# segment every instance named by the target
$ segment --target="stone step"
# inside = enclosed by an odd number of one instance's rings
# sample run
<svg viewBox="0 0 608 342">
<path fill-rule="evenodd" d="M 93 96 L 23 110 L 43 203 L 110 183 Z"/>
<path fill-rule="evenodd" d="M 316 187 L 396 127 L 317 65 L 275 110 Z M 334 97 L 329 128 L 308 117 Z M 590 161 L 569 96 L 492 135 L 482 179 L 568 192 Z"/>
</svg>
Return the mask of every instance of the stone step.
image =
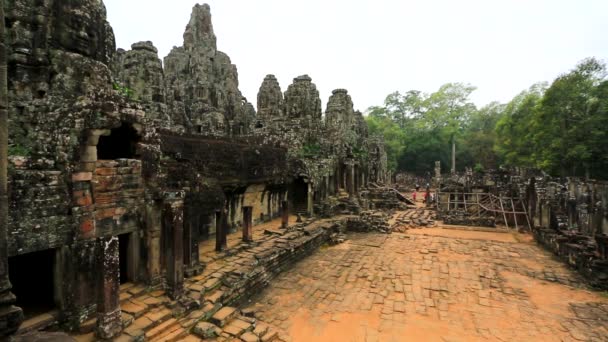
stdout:
<svg viewBox="0 0 608 342">
<path fill-rule="evenodd" d="M 275 341 L 278 337 L 278 333 L 276 330 L 272 329 L 271 329 L 262 336 L 260 340 L 263 342 L 268 342 Z"/>
<path fill-rule="evenodd" d="M 248 331 L 248 332 L 243 333 L 240 337 L 241 340 L 245 342 L 259 342 L 260 340 L 258 336 L 253 333 Z"/>
<path fill-rule="evenodd" d="M 128 328 L 124 329 L 124 333 L 134 338 L 138 338 L 143 337 L 146 331 L 154 327 L 155 324 L 148 317 L 143 316 L 136 319 Z"/>
<path fill-rule="evenodd" d="M 148 306 L 144 303 L 131 299 L 129 300 L 120 305 L 122 311 L 127 313 L 131 315 L 136 318 L 140 317 L 149 310 Z"/>
<path fill-rule="evenodd" d="M 82 334 L 88 334 L 95 331 L 97 324 L 97 319 L 94 315 L 93 318 L 90 319 L 80 324 L 79 329 L 78 327 L 78 332 Z M 129 326 L 133 323 L 134 319 L 130 314 L 123 312 L 121 314 L 122 321 L 122 325 L 123 329 L 127 328 Z"/>
<path fill-rule="evenodd" d="M 50 312 L 39 315 L 26 320 L 22 323 L 17 332 L 17 334 L 21 334 L 29 332 L 41 330 L 55 323 L 59 314 L 60 313 L 55 310 Z"/>
<path fill-rule="evenodd" d="M 155 338 L 160 336 L 166 332 L 164 331 L 170 330 L 174 330 L 173 327 L 179 325 L 178 321 L 174 318 L 170 318 L 170 319 L 165 321 L 153 328 L 149 330 L 145 333 L 146 340 L 154 339 Z"/>
<path fill-rule="evenodd" d="M 261 323 L 258 323 L 254 329 L 253 332 L 256 336 L 261 337 L 265 335 L 269 330 L 269 326 L 265 324 Z"/>
<path fill-rule="evenodd" d="M 217 278 L 209 278 L 202 284 L 203 288 L 201 291 L 201 294 L 204 295 L 213 291 L 220 287 L 222 284 L 221 279 Z"/>
<path fill-rule="evenodd" d="M 131 315 L 125 312 L 121 312 L 123 329 L 127 328 L 129 326 L 133 323 L 134 319 L 135 318 Z"/>
<path fill-rule="evenodd" d="M 236 316 L 239 314 L 239 310 L 233 307 L 223 307 L 212 316 L 210 320 L 211 322 L 212 323 L 220 327 L 223 327 L 229 322 Z"/>
<path fill-rule="evenodd" d="M 78 329 L 79 333 L 86 334 L 93 332 L 96 326 L 97 321 L 96 317 L 94 317 L 80 324 L 79 328 Z"/>
<path fill-rule="evenodd" d="M 199 337 L 205 339 L 210 339 L 218 337 L 221 333 L 222 331 L 220 328 L 213 324 L 208 322 L 199 322 L 193 327 L 192 332 Z"/>
<path fill-rule="evenodd" d="M 219 303 L 224 296 L 224 292 L 218 289 L 214 290 L 214 291 L 204 295 L 204 300 L 205 302 L 209 302 L 213 304 Z"/>
<path fill-rule="evenodd" d="M 163 307 L 149 311 L 143 316 L 149 319 L 153 322 L 153 326 L 155 326 L 171 318 L 172 316 L 172 312 L 170 309 Z"/>
<path fill-rule="evenodd" d="M 189 333 L 178 324 L 176 326 L 170 327 L 172 328 L 166 330 L 161 334 L 156 337 L 149 340 L 147 341 L 154 342 L 170 342 L 179 341 L 185 336 Z"/>
<path fill-rule="evenodd" d="M 254 328 L 253 324 L 237 317 L 233 319 L 224 326 L 223 331 L 228 334 L 235 337 L 239 337 L 246 332 L 251 332 Z"/>
</svg>

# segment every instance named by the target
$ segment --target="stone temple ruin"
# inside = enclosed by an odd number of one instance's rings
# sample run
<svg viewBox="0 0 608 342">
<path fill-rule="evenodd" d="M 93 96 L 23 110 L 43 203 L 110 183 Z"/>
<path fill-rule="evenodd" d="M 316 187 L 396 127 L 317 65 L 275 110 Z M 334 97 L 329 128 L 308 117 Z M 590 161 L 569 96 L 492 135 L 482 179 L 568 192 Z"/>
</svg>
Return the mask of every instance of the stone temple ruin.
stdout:
<svg viewBox="0 0 608 342">
<path fill-rule="evenodd" d="M 217 50 L 209 5 L 196 5 L 185 31 L 183 45 L 172 50 L 162 64 L 152 42 L 134 43 L 129 51 L 118 49 L 102 3 L 95 0 L 45 1 L 4 1 L 2 41 L 3 91 L 2 95 L 3 133 L 8 126 L 8 156 L 2 154 L 2 185 L 3 213 L 0 232 L 0 336 L 43 330 L 95 331 L 97 338 L 127 337 L 151 340 L 160 336 L 160 327 L 150 336 L 151 323 L 143 330 L 137 319 L 150 310 L 161 312 L 154 323 L 173 333 L 168 323 L 173 313 L 195 313 L 196 321 L 213 316 L 225 305 L 237 303 L 267 284 L 271 276 L 329 239 L 333 224 L 312 229 L 304 224 L 289 226 L 289 214 L 312 218 L 318 211 L 326 217 L 359 211 L 365 200 L 359 196 L 369 183 L 383 183 L 388 177 L 386 156 L 382 138 L 369 136 L 362 114 L 353 109 L 353 101 L 344 88 L 333 91 L 324 113 L 318 90 L 309 75 L 297 76 L 284 93 L 273 74 L 266 77 L 259 90 L 257 111 L 239 91 L 237 69 L 226 54 Z M 206 265 L 199 254 L 199 243 L 214 238 L 216 251 L 227 250 L 227 234 L 241 229 L 244 241 L 251 243 L 252 269 L 234 267 L 233 272 L 200 279 Z M 282 216 L 285 230 L 267 246 L 253 239 L 253 226 Z M 156 290 L 164 301 L 152 296 L 145 304 L 127 301 L 144 290 Z"/>
<path fill-rule="evenodd" d="M 578 271 L 592 286 L 604 290 L 608 289 L 608 183 L 604 181 L 586 180 L 571 178 L 561 180 L 533 170 L 517 169 L 516 170 L 491 172 L 481 176 L 476 176 L 469 170 L 464 174 L 434 179 L 438 189 L 435 206 L 439 217 L 446 223 L 458 225 L 492 227 L 513 228 L 532 232 L 536 241 Z"/>
<path fill-rule="evenodd" d="M 129 51 L 118 49 L 101 0 L 11 0 L 0 4 L 0 39 L 0 340 L 33 341 L 46 338 L 62 341 L 114 340 L 119 341 L 199 341 L 203 339 L 258 341 L 284 340 L 275 329 L 256 321 L 260 316 L 248 306 L 249 301 L 322 245 L 343 243 L 353 233 L 354 249 L 334 249 L 330 257 L 346 254 L 329 270 L 308 272 L 348 283 L 331 293 L 320 289 L 312 300 L 339 300 L 341 291 L 371 289 L 362 306 L 385 305 L 381 312 L 395 312 L 395 316 L 438 310 L 444 319 L 449 305 L 441 299 L 464 282 L 449 283 L 450 279 L 477 279 L 465 291 L 480 289 L 479 306 L 488 306 L 488 289 L 501 287 L 497 269 L 477 261 L 466 264 L 468 256 L 490 253 L 506 266 L 517 255 L 540 255 L 525 248 L 475 242 L 401 234 L 383 245 L 390 233 L 435 227 L 439 221 L 451 225 L 485 227 L 493 231 L 531 231 L 537 242 L 573 268 L 593 287 L 608 290 L 608 183 L 555 178 L 525 170 L 489 173 L 481 177 L 468 170 L 462 175 L 442 176 L 438 163 L 433 178 L 429 173 L 426 204 L 409 196 L 413 178 L 390 175 L 383 138 L 370 135 L 364 118 L 345 89 L 334 89 L 324 109 L 317 89 L 309 75 L 296 76 L 284 92 L 274 75 L 267 75 L 260 86 L 255 109 L 239 90 L 237 69 L 226 54 L 217 50 L 209 5 L 195 5 L 181 45 L 172 50 L 162 63 L 152 41 L 134 43 Z M 521 300 L 521 294 L 503 285 L 505 301 Z M 543 278 L 560 283 L 573 282 L 552 270 Z M 411 291 L 418 270 L 429 283 Z M 380 281 L 403 297 L 393 303 Z M 443 264 L 437 255 L 465 252 Z M 367 247 L 394 255 L 375 257 Z M 586 313 L 608 312 L 595 304 Z M 391 263 L 399 255 L 409 262 Z"/>
</svg>

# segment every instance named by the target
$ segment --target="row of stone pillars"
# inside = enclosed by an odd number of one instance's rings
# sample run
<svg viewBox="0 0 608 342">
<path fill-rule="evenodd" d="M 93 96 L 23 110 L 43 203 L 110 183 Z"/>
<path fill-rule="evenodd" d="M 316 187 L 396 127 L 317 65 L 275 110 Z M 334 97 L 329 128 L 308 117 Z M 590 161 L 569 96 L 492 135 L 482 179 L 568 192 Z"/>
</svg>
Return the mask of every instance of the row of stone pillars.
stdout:
<svg viewBox="0 0 608 342">
<path fill-rule="evenodd" d="M 112 339 L 122 332 L 122 319 L 120 305 L 120 290 L 119 241 L 117 236 L 97 238 L 97 255 L 96 259 L 97 269 L 97 336 L 102 339 Z M 167 292 L 168 296 L 174 300 L 182 297 L 184 293 L 184 192 L 165 192 L 162 209 L 161 224 L 166 235 L 165 239 L 166 243 L 165 247 L 166 273 L 168 287 Z"/>
<path fill-rule="evenodd" d="M 215 249 L 218 253 L 227 249 L 227 241 L 228 227 L 226 210 L 216 211 L 216 244 Z M 243 208 L 243 218 L 242 241 L 247 242 L 253 242 L 253 207 L 247 206 Z M 282 220 L 281 225 L 282 228 L 287 228 L 289 221 L 289 208 L 288 201 L 282 201 L 281 206 L 281 216 Z"/>
</svg>

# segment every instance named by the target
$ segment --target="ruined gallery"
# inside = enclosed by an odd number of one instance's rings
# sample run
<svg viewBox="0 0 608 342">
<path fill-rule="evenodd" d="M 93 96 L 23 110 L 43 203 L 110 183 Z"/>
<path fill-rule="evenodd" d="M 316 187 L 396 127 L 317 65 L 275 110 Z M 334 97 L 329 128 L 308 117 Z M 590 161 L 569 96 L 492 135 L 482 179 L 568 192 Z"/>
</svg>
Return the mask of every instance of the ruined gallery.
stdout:
<svg viewBox="0 0 608 342">
<path fill-rule="evenodd" d="M 0 341 L 244 341 L 555 340 L 607 341 L 608 333 L 608 265 L 608 182 L 579 178 L 553 178 L 543 172 L 521 167 L 478 173 L 468 169 L 443 173 L 439 161 L 422 178 L 390 169 L 384 135 L 373 132 L 346 89 L 334 89 L 324 105 L 312 77 L 299 75 L 284 90 L 272 73 L 260 81 L 256 108 L 241 94 L 237 69 L 227 54 L 218 50 L 209 5 L 194 5 L 181 42 L 162 61 L 152 41 L 135 42 L 129 50 L 118 49 L 103 3 L 98 0 L 5 0 L 1 3 L 0 88 Z"/>
</svg>

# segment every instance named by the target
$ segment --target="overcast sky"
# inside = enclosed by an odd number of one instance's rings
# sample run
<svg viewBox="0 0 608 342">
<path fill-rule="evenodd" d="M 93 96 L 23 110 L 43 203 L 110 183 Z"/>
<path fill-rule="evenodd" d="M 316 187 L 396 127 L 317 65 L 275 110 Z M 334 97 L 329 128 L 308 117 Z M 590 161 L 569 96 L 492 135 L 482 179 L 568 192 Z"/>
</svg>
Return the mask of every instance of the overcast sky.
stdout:
<svg viewBox="0 0 608 342">
<path fill-rule="evenodd" d="M 573 68 L 578 61 L 591 56 L 606 60 L 608 56 L 608 0 L 330 0 L 217 0 L 209 0 L 219 50 L 226 52 L 238 67 L 240 89 L 250 102 L 255 103 L 259 87 L 266 74 L 276 74 L 283 92 L 296 76 L 309 73 L 320 92 L 324 110 L 332 89 L 345 87 L 352 96 L 355 108 L 364 111 L 370 106 L 382 104 L 386 95 L 394 91 L 420 90 L 431 93 L 447 82 L 470 83 L 478 88 L 472 97 L 478 107 L 495 100 L 505 102 L 534 83 L 553 80 L 556 76 Z M 166 56 L 172 47 L 183 45 L 182 36 L 196 0 L 104 0 L 108 13 L 108 19 L 114 30 L 118 47 L 129 49 L 132 43 L 150 39 L 159 50 L 160 59 Z"/>
</svg>

